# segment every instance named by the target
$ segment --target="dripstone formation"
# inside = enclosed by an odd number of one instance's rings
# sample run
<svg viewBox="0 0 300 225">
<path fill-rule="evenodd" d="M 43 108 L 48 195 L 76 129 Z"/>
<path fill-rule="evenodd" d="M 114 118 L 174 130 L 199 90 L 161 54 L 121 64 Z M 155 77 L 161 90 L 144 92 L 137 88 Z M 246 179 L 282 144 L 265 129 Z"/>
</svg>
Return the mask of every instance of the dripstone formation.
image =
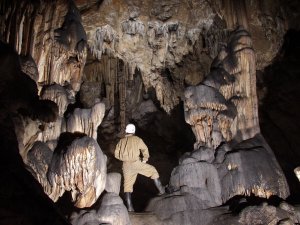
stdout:
<svg viewBox="0 0 300 225">
<path fill-rule="evenodd" d="M 275 57 L 280 58 L 285 34 L 288 29 L 299 29 L 296 10 L 300 6 L 292 1 L 283 7 L 281 0 L 263 2 L 259 1 L 211 0 L 207 1 L 107 0 L 100 1 L 66 0 L 46 1 L 42 0 L 4 1 L 0 2 L 0 89 L 1 161 L 0 210 L 4 224 L 67 224 L 80 225 L 103 224 L 119 225 L 140 224 L 192 225 L 235 224 L 300 224 L 300 210 L 288 200 L 294 194 L 289 187 L 290 181 L 286 179 L 287 170 L 280 168 L 288 163 L 276 158 L 260 130 L 259 107 L 270 90 L 259 89 L 256 73 L 272 63 Z M 113 156 L 115 145 L 123 135 L 127 123 L 134 123 L 150 150 L 150 163 L 156 164 L 162 179 L 166 186 L 166 194 L 158 197 L 143 180 L 139 181 L 134 202 L 144 214 L 129 214 L 124 204 L 120 190 L 122 181 L 120 163 Z M 299 177 L 299 166 L 289 176 Z"/>
</svg>

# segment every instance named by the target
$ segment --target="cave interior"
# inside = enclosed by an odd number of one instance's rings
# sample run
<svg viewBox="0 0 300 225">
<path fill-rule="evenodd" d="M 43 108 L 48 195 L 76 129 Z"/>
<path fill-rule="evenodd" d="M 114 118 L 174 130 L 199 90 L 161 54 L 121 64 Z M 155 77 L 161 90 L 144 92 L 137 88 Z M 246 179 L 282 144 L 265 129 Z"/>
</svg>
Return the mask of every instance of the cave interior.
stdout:
<svg viewBox="0 0 300 225">
<path fill-rule="evenodd" d="M 0 4 L 0 147 L 2 155 L 0 159 L 0 225 L 57 224 L 88 225 L 110 224 L 115 225 L 164 224 L 168 225 L 259 224 L 300 224 L 300 37 L 300 3 L 296 0 L 259 1 L 217 0 L 199 1 L 159 0 L 57 0 L 53 1 L 35 0 L 2 0 Z M 127 212 L 123 187 L 122 162 L 114 157 L 116 144 L 125 134 L 125 126 L 132 122 L 136 127 L 136 135 L 142 139 L 148 147 L 150 155 L 148 163 L 156 168 L 167 192 L 160 197 L 152 180 L 141 175 L 137 177 L 132 195 L 134 212 Z"/>
</svg>

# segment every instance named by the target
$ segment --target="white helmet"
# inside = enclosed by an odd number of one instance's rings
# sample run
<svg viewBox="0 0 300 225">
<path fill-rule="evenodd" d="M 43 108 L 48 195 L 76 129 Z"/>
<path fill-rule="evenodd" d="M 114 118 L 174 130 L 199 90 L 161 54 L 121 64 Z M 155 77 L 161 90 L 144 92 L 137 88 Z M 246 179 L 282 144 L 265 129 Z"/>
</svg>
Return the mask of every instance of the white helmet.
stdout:
<svg viewBox="0 0 300 225">
<path fill-rule="evenodd" d="M 134 134 L 136 129 L 134 124 L 128 124 L 126 127 L 125 132 L 130 134 Z"/>
</svg>

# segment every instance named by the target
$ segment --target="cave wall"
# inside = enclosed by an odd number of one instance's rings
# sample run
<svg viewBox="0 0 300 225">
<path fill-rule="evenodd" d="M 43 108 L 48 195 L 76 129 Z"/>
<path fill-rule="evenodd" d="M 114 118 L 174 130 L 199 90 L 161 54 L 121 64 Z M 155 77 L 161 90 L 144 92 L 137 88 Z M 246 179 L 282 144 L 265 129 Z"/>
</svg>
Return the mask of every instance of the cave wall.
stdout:
<svg viewBox="0 0 300 225">
<path fill-rule="evenodd" d="M 132 76 L 136 68 L 140 71 L 146 90 L 151 87 L 155 88 L 156 95 L 165 111 L 170 112 L 178 103 L 183 91 L 183 84 L 192 85 L 199 83 L 208 72 L 211 61 L 217 54 L 221 43 L 227 42 L 228 32 L 240 24 L 249 29 L 253 36 L 254 46 L 258 60 L 257 66 L 261 68 L 272 60 L 280 46 L 283 34 L 286 28 L 284 22 L 278 19 L 282 16 L 278 2 L 273 3 L 274 10 L 271 11 L 258 1 L 253 1 L 242 4 L 234 1 L 189 1 L 185 2 L 175 1 L 143 1 L 141 6 L 141 1 L 104 1 L 100 4 L 89 2 L 75 1 L 81 13 L 84 27 L 87 33 L 89 49 L 99 60 L 105 51 L 129 63 L 129 70 Z M 167 68 L 171 75 L 167 77 L 162 74 Z M 270 30 L 274 31 L 271 35 L 267 35 Z M 263 45 L 264 49 L 260 48 L 258 44 Z M 269 21 L 264 21 L 267 16 Z"/>
<path fill-rule="evenodd" d="M 154 200 L 148 208 L 166 221 L 179 221 L 193 211 L 218 206 L 236 195 L 254 195 L 265 198 L 275 195 L 285 198 L 290 194 L 285 178 L 271 150 L 260 134 L 256 96 L 255 70 L 263 70 L 274 58 L 283 42 L 283 36 L 288 28 L 298 28 L 293 19 L 298 18 L 298 13 L 288 14 L 295 10 L 292 1 L 283 7 L 280 1 L 265 2 L 255 1 L 248 2 L 231 0 L 217 1 L 121 1 L 117 0 L 91 1 L 1 1 L 0 6 L 1 15 L 0 30 L 0 39 L 14 48 L 19 56 L 15 55 L 17 71 L 9 70 L 2 74 L 19 74 L 7 82 L 6 75 L 1 78 L 5 85 L 32 91 L 29 104 L 21 92 L 16 99 L 14 92 L 3 88 L 1 119 L 9 134 L 15 130 L 16 136 L 11 134 L 15 146 L 16 162 L 22 169 L 24 162 L 52 200 L 56 201 L 66 191 L 71 191 L 74 203 L 78 208 L 89 207 L 95 203 L 107 184 L 106 157 L 96 141 L 106 140 L 109 151 L 113 150 L 115 141 L 121 136 L 127 122 L 134 121 L 142 131 L 154 132 L 159 136 L 158 140 L 166 138 L 173 147 L 167 154 L 174 155 L 175 144 L 170 139 L 190 131 L 186 124 L 170 122 L 185 105 L 185 121 L 190 124 L 196 139 L 192 150 L 188 144 L 178 151 L 187 153 L 180 157 L 178 166 L 174 168 L 169 184 L 171 194 L 166 198 Z M 124 211 L 124 206 L 118 196 L 119 192 L 105 188 L 110 193 L 103 199 L 97 214 L 92 216 L 99 222 L 103 222 L 111 199 Z M 81 211 L 72 221 L 76 221 L 87 211 Z M 12 104 L 6 106 L 7 96 L 12 96 Z M 250 165 L 258 161 L 263 166 L 254 168 Z M 129 222 L 126 211 L 120 220 Z M 272 105 L 271 96 L 264 101 Z M 260 174 L 255 180 L 253 170 Z M 163 205 L 168 205 L 167 210 L 160 210 Z M 17 85 L 25 81 L 23 88 Z M 115 215 L 111 214 L 107 218 L 112 219 Z M 14 120 L 5 121 L 8 116 Z M 291 165 L 288 170 L 291 177 Z M 287 142 L 296 143 L 295 139 Z"/>
</svg>

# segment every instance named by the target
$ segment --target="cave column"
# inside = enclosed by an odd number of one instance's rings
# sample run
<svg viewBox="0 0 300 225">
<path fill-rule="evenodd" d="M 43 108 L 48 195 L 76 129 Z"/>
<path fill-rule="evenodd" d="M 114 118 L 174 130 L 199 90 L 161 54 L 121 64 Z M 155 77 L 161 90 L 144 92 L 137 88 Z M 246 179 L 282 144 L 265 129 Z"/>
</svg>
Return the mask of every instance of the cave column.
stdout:
<svg viewBox="0 0 300 225">
<path fill-rule="evenodd" d="M 119 95 L 120 113 L 120 134 L 124 134 L 126 123 L 126 82 L 128 75 L 128 65 L 125 63 L 123 63 L 122 69 L 120 68 L 118 75 L 118 87 Z"/>
</svg>

